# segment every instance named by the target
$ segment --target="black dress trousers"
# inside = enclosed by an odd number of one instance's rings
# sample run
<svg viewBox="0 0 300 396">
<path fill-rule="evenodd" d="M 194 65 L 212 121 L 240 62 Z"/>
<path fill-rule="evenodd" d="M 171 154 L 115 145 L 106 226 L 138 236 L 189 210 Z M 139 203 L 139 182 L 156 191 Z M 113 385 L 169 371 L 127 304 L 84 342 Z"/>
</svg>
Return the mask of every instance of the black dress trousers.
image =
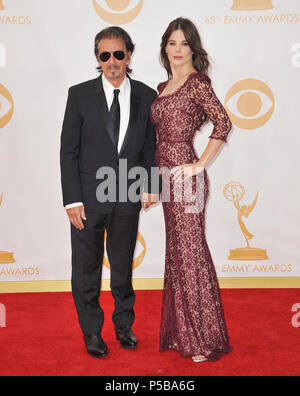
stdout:
<svg viewBox="0 0 300 396">
<path fill-rule="evenodd" d="M 99 214 L 86 212 L 87 219 L 84 223 L 85 228 L 81 231 L 71 225 L 72 257 L 72 290 L 81 328 L 84 334 L 101 333 L 104 321 L 104 313 L 99 301 L 102 276 L 102 267 L 104 252 L 104 246 L 105 230 L 107 234 L 106 247 L 111 269 L 111 288 L 115 303 L 115 309 L 113 315 L 113 322 L 116 327 L 131 327 L 135 318 L 134 308 L 135 294 L 132 285 L 132 269 L 138 230 L 139 213 L 127 216 L 119 216 L 114 212 L 110 214 Z"/>
</svg>

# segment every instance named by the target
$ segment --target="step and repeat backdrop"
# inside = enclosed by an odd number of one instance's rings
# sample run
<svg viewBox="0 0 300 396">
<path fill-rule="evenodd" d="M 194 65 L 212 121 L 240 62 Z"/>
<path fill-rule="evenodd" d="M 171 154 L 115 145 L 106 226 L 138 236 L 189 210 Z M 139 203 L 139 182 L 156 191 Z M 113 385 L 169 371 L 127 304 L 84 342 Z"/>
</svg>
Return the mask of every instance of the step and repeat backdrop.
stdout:
<svg viewBox="0 0 300 396">
<path fill-rule="evenodd" d="M 299 152 L 300 142 L 299 119 L 300 87 L 300 0 L 33 0 L 0 0 L 0 291 L 20 290 L 20 284 L 32 285 L 32 281 L 53 287 L 57 281 L 69 283 L 71 271 L 71 253 L 69 225 L 62 203 L 60 181 L 59 154 L 60 136 L 68 89 L 72 85 L 97 77 L 97 65 L 93 50 L 95 34 L 109 25 L 120 25 L 128 31 L 136 44 L 136 51 L 132 59 L 133 77 L 156 89 L 158 83 L 167 79 L 166 73 L 159 63 L 160 38 L 170 22 L 179 16 L 188 17 L 198 26 L 212 65 L 210 75 L 215 91 L 227 110 L 234 125 L 228 144 L 223 146 L 217 158 L 208 168 L 211 192 L 207 212 L 207 238 L 222 286 L 240 287 L 244 285 L 270 287 L 274 285 L 290 287 L 300 284 L 300 263 Z M 145 287 L 161 287 L 164 273 L 165 235 L 162 207 L 158 205 L 147 212 L 142 213 L 134 263 L 134 276 L 136 284 Z M 209 123 L 198 135 L 194 145 L 200 156 L 206 146 L 213 126 Z M 104 259 L 104 279 L 109 279 L 109 261 Z"/>
</svg>

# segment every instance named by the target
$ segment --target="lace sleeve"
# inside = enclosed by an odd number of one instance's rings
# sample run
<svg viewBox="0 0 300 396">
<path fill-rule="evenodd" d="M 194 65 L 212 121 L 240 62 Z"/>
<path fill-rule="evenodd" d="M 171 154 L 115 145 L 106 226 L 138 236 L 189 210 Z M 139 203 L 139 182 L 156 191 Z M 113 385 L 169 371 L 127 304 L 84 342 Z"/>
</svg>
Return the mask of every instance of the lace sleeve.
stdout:
<svg viewBox="0 0 300 396">
<path fill-rule="evenodd" d="M 232 128 L 232 124 L 226 111 L 222 104 L 217 97 L 212 87 L 210 78 L 206 75 L 202 74 L 197 74 L 191 80 L 190 94 L 191 98 L 196 104 L 202 108 L 214 125 L 214 129 L 210 137 L 208 138 L 221 140 L 227 143 L 227 137 L 230 132 Z"/>
</svg>

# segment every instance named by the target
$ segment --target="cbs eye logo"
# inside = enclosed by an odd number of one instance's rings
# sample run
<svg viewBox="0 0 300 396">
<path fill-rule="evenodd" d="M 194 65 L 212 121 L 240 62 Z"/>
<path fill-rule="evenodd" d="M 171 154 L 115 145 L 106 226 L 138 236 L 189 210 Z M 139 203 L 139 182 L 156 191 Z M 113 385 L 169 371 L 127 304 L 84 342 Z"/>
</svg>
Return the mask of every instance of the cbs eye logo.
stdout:
<svg viewBox="0 0 300 396">
<path fill-rule="evenodd" d="M 253 130 L 261 127 L 267 123 L 274 113 L 275 105 L 275 100 L 274 95 L 270 88 L 262 81 L 254 79 L 248 79 L 240 81 L 231 88 L 228 93 L 225 100 L 225 106 L 233 123 L 239 128 L 247 130 Z"/>
<path fill-rule="evenodd" d="M 146 253 L 146 243 L 144 238 L 140 232 L 138 232 L 137 241 L 137 247 L 136 245 L 137 252 L 137 256 L 134 258 L 133 263 L 133 269 L 135 269 L 141 265 L 145 257 Z M 110 264 L 108 259 L 105 255 L 104 257 L 103 264 L 104 264 L 106 268 L 110 269 Z M 105 243 L 107 239 L 107 233 L 105 233 Z"/>
<path fill-rule="evenodd" d="M 6 87 L 1 84 L 0 85 L 0 129 L 6 126 L 12 118 L 14 110 L 14 106 L 13 99 L 10 93 L 6 88 Z"/>
<path fill-rule="evenodd" d="M 102 19 L 111 24 L 116 25 L 120 25 L 127 24 L 135 19 L 138 15 L 142 9 L 144 0 L 92 0 L 95 9 L 97 13 Z"/>
</svg>

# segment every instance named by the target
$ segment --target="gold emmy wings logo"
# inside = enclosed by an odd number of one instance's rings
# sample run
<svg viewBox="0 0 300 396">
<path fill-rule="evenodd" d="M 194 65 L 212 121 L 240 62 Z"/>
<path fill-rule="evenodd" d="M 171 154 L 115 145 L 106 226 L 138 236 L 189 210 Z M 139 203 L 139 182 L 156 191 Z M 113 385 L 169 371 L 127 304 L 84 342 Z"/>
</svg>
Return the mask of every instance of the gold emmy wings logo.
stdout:
<svg viewBox="0 0 300 396">
<path fill-rule="evenodd" d="M 137 4 L 133 8 L 128 10 L 129 4 L 137 2 L 130 0 L 92 0 L 95 9 L 97 13 L 102 19 L 111 24 L 116 25 L 120 25 L 127 24 L 134 20 L 138 16 L 142 9 L 144 0 L 138 0 Z M 108 6 L 110 10 L 106 10 L 103 6 L 105 2 L 107 7 Z"/>
<path fill-rule="evenodd" d="M 290 10 L 288 10 L 284 13 L 275 13 L 274 11 L 273 0 L 222 0 L 228 2 L 228 9 L 231 12 L 222 15 L 218 14 L 204 16 L 204 24 L 219 26 L 217 25 L 222 24 L 226 26 L 243 26 L 247 25 L 251 26 L 258 25 L 272 25 L 277 24 L 281 26 L 285 24 L 294 24 L 300 22 L 299 13 L 295 10 L 295 6 Z"/>
<path fill-rule="evenodd" d="M 228 259 L 231 260 L 267 260 L 268 258 L 266 250 L 252 247 L 250 245 L 250 241 L 255 235 L 249 232 L 243 220 L 244 217 L 248 218 L 253 211 L 256 205 L 258 198 L 259 193 L 258 191 L 254 200 L 251 205 L 241 205 L 240 202 L 245 196 L 245 188 L 240 183 L 236 182 L 230 182 L 225 186 L 224 191 L 224 195 L 227 200 L 233 203 L 234 207 L 237 212 L 238 222 L 244 237 L 246 241 L 247 247 L 235 249 L 231 250 Z"/>
<path fill-rule="evenodd" d="M 6 8 L 3 4 L 3 1 L 5 0 L 0 0 L 0 11 L 7 9 Z"/>
<path fill-rule="evenodd" d="M 14 260 L 13 253 L 11 253 L 3 251 L 0 250 L 0 264 L 9 264 L 17 262 Z M 3 199 L 3 193 L 1 193 L 0 198 L 0 207 L 1 207 Z"/>
<path fill-rule="evenodd" d="M 267 123 L 273 115 L 275 107 L 275 98 L 271 89 L 262 81 L 254 79 L 247 79 L 237 82 L 229 91 L 225 100 L 225 106 L 233 123 L 239 128 L 247 130 L 253 130 L 261 127 Z M 230 101 L 236 101 L 236 107 L 240 114 L 240 115 L 235 114 L 231 108 Z M 269 109 L 265 108 L 269 105 Z"/>
<path fill-rule="evenodd" d="M 146 244 L 145 240 L 141 234 L 139 233 L 138 232 L 137 240 L 141 245 L 143 249 L 141 253 L 134 259 L 133 264 L 133 269 L 135 269 L 141 265 L 145 257 L 146 253 Z M 103 263 L 109 270 L 110 268 L 110 264 L 108 259 L 106 258 L 108 257 L 104 257 Z M 107 238 L 107 235 L 105 232 L 105 242 Z"/>
<path fill-rule="evenodd" d="M 233 6 L 230 8 L 233 10 L 243 11 L 262 10 L 266 10 L 273 9 L 274 7 L 272 3 L 272 0 L 233 0 Z"/>
<path fill-rule="evenodd" d="M 0 85 L 0 129 L 6 126 L 12 118 L 14 110 L 14 104 L 13 99 L 10 93 L 6 88 L 6 87 L 1 84 Z M 1 97 L 3 98 L 1 103 Z"/>
</svg>

